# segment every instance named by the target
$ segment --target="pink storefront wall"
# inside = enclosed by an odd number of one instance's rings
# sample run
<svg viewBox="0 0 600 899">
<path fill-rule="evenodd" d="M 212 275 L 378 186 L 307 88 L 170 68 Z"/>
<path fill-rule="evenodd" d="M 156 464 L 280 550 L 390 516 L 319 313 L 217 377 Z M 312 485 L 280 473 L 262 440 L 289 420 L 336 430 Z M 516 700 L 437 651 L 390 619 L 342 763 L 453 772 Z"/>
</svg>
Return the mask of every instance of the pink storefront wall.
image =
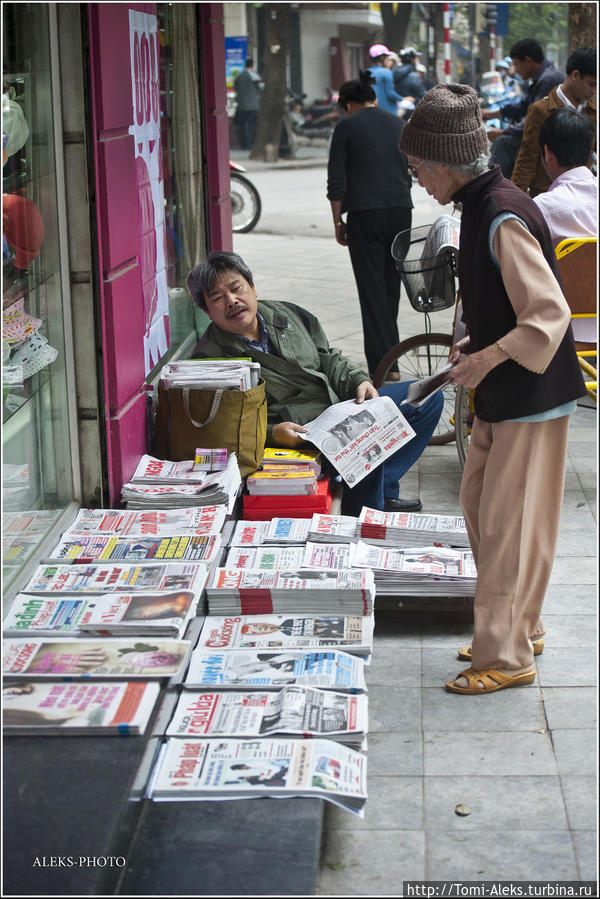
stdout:
<svg viewBox="0 0 600 899">
<path fill-rule="evenodd" d="M 155 3 L 98 3 L 89 5 L 90 59 L 98 247 L 109 492 L 111 506 L 119 505 L 121 485 L 130 478 L 146 446 L 146 408 L 145 377 L 169 347 L 168 300 L 162 196 L 163 190 L 160 141 L 158 41 L 156 35 Z M 231 249 L 231 211 L 228 198 L 229 184 L 223 21 L 222 4 L 201 4 L 200 8 L 204 64 L 204 82 L 210 241 L 210 249 Z"/>
</svg>

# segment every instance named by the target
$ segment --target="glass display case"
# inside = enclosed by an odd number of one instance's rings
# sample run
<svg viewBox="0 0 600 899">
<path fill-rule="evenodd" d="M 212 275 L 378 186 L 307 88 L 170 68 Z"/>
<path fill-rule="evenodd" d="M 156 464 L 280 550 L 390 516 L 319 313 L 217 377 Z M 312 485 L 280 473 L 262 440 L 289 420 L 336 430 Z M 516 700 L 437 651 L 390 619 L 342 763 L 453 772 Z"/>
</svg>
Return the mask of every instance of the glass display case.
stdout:
<svg viewBox="0 0 600 899">
<path fill-rule="evenodd" d="M 53 87 L 51 63 L 49 5 L 30 3 L 3 4 L 3 263 L 2 408 L 3 430 L 2 480 L 3 511 L 3 574 L 5 587 L 11 583 L 68 504 L 73 500 L 73 463 L 69 423 L 67 367 L 65 349 L 65 288 L 61 274 L 61 253 L 65 251 L 60 239 Z"/>
</svg>

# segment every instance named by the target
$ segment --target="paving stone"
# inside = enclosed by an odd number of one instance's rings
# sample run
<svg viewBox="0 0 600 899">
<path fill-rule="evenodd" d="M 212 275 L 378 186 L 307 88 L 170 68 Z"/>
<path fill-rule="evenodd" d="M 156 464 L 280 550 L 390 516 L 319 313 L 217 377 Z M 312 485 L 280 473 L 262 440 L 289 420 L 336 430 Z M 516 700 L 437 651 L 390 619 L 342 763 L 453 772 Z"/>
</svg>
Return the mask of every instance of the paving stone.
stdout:
<svg viewBox="0 0 600 899">
<path fill-rule="evenodd" d="M 402 881 L 413 880 L 423 880 L 425 876 L 425 865 L 424 836 L 422 831 L 388 830 L 349 832 L 333 830 L 327 833 L 320 871 L 318 895 L 348 895 L 393 896 L 403 895 Z"/>
<path fill-rule="evenodd" d="M 558 537 L 556 551 L 557 555 L 563 556 L 568 555 L 584 555 L 596 557 L 598 538 L 595 526 L 592 528 L 583 528 L 579 531 L 573 530 L 561 530 Z M 590 518 L 594 519 L 590 512 Z"/>
<path fill-rule="evenodd" d="M 394 686 L 381 686 L 369 696 L 369 733 L 399 731 L 405 735 L 421 735 L 421 691 L 419 687 L 409 688 Z"/>
<path fill-rule="evenodd" d="M 452 696 L 444 687 L 445 682 L 456 676 L 461 671 L 469 667 L 468 662 L 458 660 L 456 653 L 459 646 L 469 642 L 469 638 L 460 644 L 455 641 L 448 641 L 446 648 L 422 647 L 422 687 L 437 687 L 445 695 Z M 463 699 L 467 697 L 456 697 Z"/>
<path fill-rule="evenodd" d="M 554 647 L 550 638 L 546 643 L 543 654 L 535 658 L 535 662 L 538 672 L 538 680 L 543 690 L 547 687 L 588 687 L 596 685 L 597 669 L 596 649 L 591 647 L 579 647 L 575 653 L 570 647 Z"/>
<path fill-rule="evenodd" d="M 560 777 L 569 825 L 572 830 L 587 830 L 595 831 L 598 820 L 598 805 L 597 778 L 594 774 L 589 776 L 571 775 L 565 775 Z"/>
<path fill-rule="evenodd" d="M 597 767 L 596 738 L 597 734 L 596 729 L 572 728 L 574 729 L 553 729 L 552 738 L 557 767 L 561 776 L 568 775 L 592 775 L 596 773 Z"/>
<path fill-rule="evenodd" d="M 505 828 L 543 830 L 565 830 L 568 826 L 559 778 L 555 776 L 453 776 L 425 776 L 424 781 L 425 807 L 425 826 L 427 830 L 479 830 L 487 832 L 490 827 L 501 830 Z M 458 803 L 466 805 L 471 811 L 470 815 L 462 817 L 454 813 Z"/>
<path fill-rule="evenodd" d="M 426 735 L 430 732 L 501 731 L 532 731 L 546 727 L 544 709 L 539 690 L 523 689 L 509 689 L 500 691 L 492 697 L 473 697 L 474 702 L 464 702 L 470 698 L 434 688 L 427 688 L 423 691 L 423 730 Z"/>
<path fill-rule="evenodd" d="M 597 645 L 597 615 L 580 616 L 574 617 L 565 608 L 565 614 L 543 613 L 543 618 L 547 631 L 548 639 L 553 648 L 562 647 L 591 647 Z"/>
<path fill-rule="evenodd" d="M 366 682 L 372 692 L 377 685 L 416 687 L 421 687 L 421 649 L 416 647 L 409 647 L 403 646 L 401 650 L 395 645 L 377 643 L 372 658 L 371 664 L 365 668 Z"/>
<path fill-rule="evenodd" d="M 399 777 L 376 776 L 369 773 L 368 780 L 368 800 L 365 807 L 365 817 L 361 819 L 354 815 L 329 803 L 326 810 L 324 826 L 326 830 L 362 831 L 369 830 L 405 830 L 414 831 L 423 829 L 423 796 L 422 777 L 407 776 Z"/>
<path fill-rule="evenodd" d="M 542 612 L 544 617 L 548 614 L 560 614 L 567 613 L 573 616 L 596 614 L 597 610 L 596 588 L 592 585 L 581 585 L 555 584 L 551 583 L 547 589 Z M 550 645 L 553 640 L 550 634 L 547 639 Z"/>
<path fill-rule="evenodd" d="M 586 728 L 595 727 L 597 720 L 597 690 L 593 687 L 544 687 L 542 692 L 546 717 L 551 730 L 559 729 Z"/>
<path fill-rule="evenodd" d="M 396 731 L 391 733 L 369 733 L 368 740 L 368 776 L 414 776 L 423 774 L 423 740 L 421 736 L 405 735 Z"/>
<path fill-rule="evenodd" d="M 455 732 L 426 732 L 424 739 L 424 775 L 481 775 L 488 770 L 497 775 L 554 775 L 558 773 L 549 734 L 522 731 L 502 732 L 462 732 L 459 741 Z M 481 697 L 461 696 L 464 701 L 488 702 L 495 697 Z"/>
<path fill-rule="evenodd" d="M 487 880 L 573 880 L 578 878 L 575 853 L 570 834 L 567 829 L 555 831 L 540 831 L 527 828 L 518 831 L 509 825 L 506 829 L 492 827 L 481 834 L 474 834 L 470 831 L 432 831 L 426 834 L 426 879 L 445 879 L 454 881 Z"/>
<path fill-rule="evenodd" d="M 552 570 L 551 577 L 552 583 L 581 584 L 588 584 L 595 585 L 597 582 L 597 562 L 595 557 L 591 556 L 556 556 Z"/>
<path fill-rule="evenodd" d="M 572 837 L 577 861 L 579 876 L 581 880 L 593 881 L 597 883 L 598 875 L 598 847 L 596 831 L 594 828 L 590 830 L 578 830 L 572 831 Z"/>
</svg>

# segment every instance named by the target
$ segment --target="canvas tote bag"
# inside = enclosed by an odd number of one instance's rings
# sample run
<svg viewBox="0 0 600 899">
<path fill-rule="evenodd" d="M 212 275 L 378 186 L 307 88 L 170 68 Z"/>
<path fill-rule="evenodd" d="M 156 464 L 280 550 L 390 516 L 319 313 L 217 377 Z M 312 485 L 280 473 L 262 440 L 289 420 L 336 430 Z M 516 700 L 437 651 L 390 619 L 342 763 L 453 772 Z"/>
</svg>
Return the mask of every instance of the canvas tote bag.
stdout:
<svg viewBox="0 0 600 899">
<path fill-rule="evenodd" d="M 257 470 L 262 461 L 266 439 L 267 421 L 267 409 L 264 379 L 260 379 L 258 385 L 246 391 L 232 390 L 207 390 L 184 387 L 165 387 L 161 381 L 158 386 L 158 394 L 156 428 L 156 448 L 158 457 L 174 461 L 193 460 L 197 447 L 215 448 L 226 447 L 228 451 L 236 453 L 242 477 Z"/>
</svg>

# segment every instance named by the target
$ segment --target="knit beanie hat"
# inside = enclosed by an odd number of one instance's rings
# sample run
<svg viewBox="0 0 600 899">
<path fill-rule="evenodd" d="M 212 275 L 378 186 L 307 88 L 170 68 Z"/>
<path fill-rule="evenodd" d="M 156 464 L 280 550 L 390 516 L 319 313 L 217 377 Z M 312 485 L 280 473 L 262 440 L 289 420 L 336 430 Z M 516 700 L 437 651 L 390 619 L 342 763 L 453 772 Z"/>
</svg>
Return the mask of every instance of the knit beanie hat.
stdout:
<svg viewBox="0 0 600 899">
<path fill-rule="evenodd" d="M 477 94 L 472 87 L 462 84 L 436 84 L 421 99 L 402 130 L 398 146 L 402 152 L 422 159 L 445 164 L 462 165 L 473 161 L 479 156 L 488 152 L 488 139 L 483 123 Z"/>
</svg>

